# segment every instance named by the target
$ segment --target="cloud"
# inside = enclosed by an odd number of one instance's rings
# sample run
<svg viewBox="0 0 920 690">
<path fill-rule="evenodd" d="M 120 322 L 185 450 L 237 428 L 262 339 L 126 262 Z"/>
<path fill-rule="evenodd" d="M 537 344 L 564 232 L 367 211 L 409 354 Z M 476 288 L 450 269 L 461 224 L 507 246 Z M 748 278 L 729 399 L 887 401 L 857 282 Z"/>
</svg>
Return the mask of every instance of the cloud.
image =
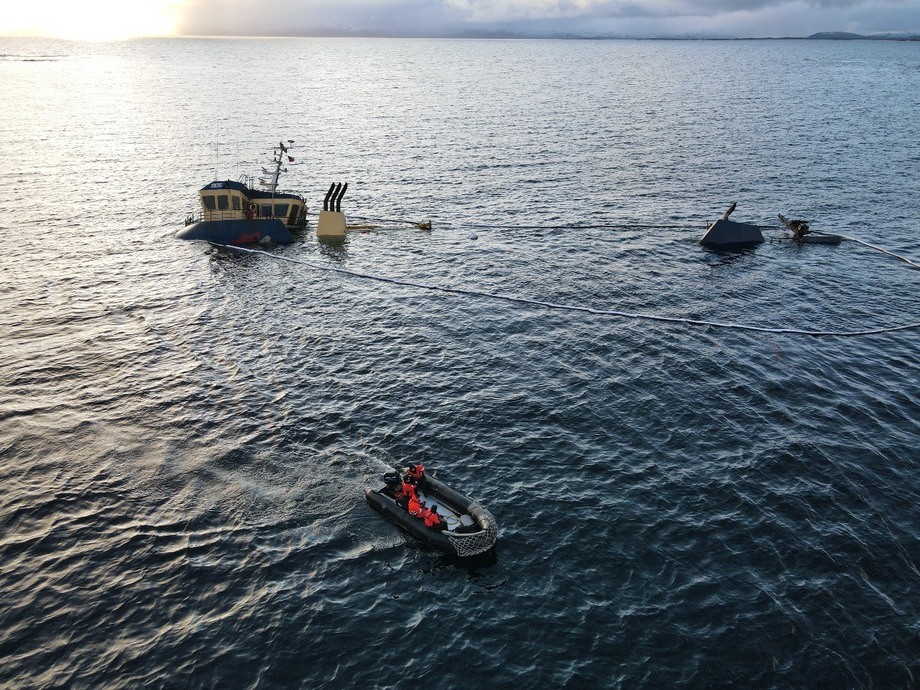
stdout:
<svg viewBox="0 0 920 690">
<path fill-rule="evenodd" d="M 789 0 L 529 0 L 444 0 L 444 4 L 464 14 L 470 22 L 505 22 L 556 19 L 604 19 L 628 17 L 676 17 L 696 15 L 712 16 L 726 12 L 750 11 L 768 7 L 776 7 L 791 4 Z M 799 5 L 815 8 L 846 7 L 884 4 L 867 0 L 810 0 Z"/>
<path fill-rule="evenodd" d="M 437 1 L 427 0 L 260 0 L 188 0 L 179 22 L 179 32 L 186 35 L 294 35 L 316 33 L 361 33 L 410 34 L 438 32 L 460 24 L 462 19 L 450 8 Z"/>
<path fill-rule="evenodd" d="M 920 0 L 260 0 L 186 0 L 179 18 L 179 33 L 187 35 L 454 35 L 472 31 L 510 32 L 525 35 L 577 34 L 591 36 L 696 35 L 721 36 L 756 36 L 803 35 L 825 30 L 847 30 L 859 32 L 920 31 Z"/>
</svg>

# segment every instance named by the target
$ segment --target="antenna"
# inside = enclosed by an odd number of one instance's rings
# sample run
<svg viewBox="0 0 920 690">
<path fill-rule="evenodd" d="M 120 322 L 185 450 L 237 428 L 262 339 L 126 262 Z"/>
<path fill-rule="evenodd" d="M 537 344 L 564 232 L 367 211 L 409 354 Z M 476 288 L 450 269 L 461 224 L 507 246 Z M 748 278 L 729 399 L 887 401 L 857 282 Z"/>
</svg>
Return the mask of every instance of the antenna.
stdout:
<svg viewBox="0 0 920 690">
<path fill-rule="evenodd" d="M 287 146 L 282 139 L 277 147 L 273 147 L 272 151 L 273 155 L 272 160 L 275 166 L 273 171 L 262 167 L 262 173 L 268 176 L 267 181 L 260 179 L 264 189 L 272 193 L 273 197 L 278 188 L 278 182 L 281 172 L 288 172 L 287 168 L 283 166 L 285 154 L 292 148 L 293 140 L 287 140 Z"/>
</svg>

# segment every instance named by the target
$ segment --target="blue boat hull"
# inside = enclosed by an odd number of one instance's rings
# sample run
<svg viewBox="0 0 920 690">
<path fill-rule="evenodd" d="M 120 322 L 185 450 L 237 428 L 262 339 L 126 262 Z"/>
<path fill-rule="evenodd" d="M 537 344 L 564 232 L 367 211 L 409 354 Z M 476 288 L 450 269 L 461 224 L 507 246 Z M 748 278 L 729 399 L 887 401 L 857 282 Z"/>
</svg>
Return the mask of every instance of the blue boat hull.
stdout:
<svg viewBox="0 0 920 690">
<path fill-rule="evenodd" d="M 219 244 L 238 245 L 253 244 L 263 242 L 270 242 L 276 244 L 290 244 L 294 242 L 294 238 L 280 219 L 259 219 L 247 220 L 238 220 L 200 221 L 190 224 L 176 234 L 177 239 L 190 240 L 203 240 Z"/>
</svg>

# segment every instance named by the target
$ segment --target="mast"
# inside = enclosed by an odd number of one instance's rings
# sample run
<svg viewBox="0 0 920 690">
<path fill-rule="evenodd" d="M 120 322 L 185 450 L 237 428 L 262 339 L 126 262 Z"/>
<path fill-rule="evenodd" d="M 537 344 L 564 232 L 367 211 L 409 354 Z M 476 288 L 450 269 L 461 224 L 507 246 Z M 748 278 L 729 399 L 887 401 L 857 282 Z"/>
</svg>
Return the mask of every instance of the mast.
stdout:
<svg viewBox="0 0 920 690">
<path fill-rule="evenodd" d="M 274 148 L 272 161 L 274 164 L 274 170 L 269 170 L 263 167 L 262 172 L 267 178 L 260 178 L 260 182 L 265 191 L 269 191 L 273 194 L 277 191 L 279 178 L 281 172 L 287 172 L 287 168 L 283 167 L 284 157 L 291 148 L 293 144 L 293 140 L 288 140 L 286 145 L 283 141 L 279 142 L 279 146 Z"/>
<path fill-rule="evenodd" d="M 262 173 L 268 176 L 267 180 L 264 178 L 258 178 L 263 190 L 271 192 L 272 198 L 272 215 L 274 212 L 274 196 L 278 189 L 278 182 L 281 172 L 287 172 L 287 168 L 283 167 L 284 157 L 293 146 L 294 140 L 287 140 L 287 145 L 282 141 L 273 150 L 273 157 L 272 161 L 275 165 L 273 172 L 262 167 Z M 293 158 L 289 156 L 289 160 L 293 162 Z"/>
</svg>

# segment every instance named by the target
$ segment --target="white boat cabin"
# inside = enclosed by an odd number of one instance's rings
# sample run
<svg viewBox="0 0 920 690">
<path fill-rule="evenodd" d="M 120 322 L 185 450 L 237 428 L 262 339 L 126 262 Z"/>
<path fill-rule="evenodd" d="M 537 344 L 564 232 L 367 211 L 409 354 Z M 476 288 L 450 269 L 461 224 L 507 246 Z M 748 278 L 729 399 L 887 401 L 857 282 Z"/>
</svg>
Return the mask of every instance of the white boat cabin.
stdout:
<svg viewBox="0 0 920 690">
<path fill-rule="evenodd" d="M 305 222 L 307 209 L 304 199 L 294 194 L 256 190 L 240 182 L 227 180 L 213 182 L 199 190 L 199 194 L 203 221 L 210 221 L 276 218 L 282 220 L 289 229 L 302 228 Z"/>
</svg>

